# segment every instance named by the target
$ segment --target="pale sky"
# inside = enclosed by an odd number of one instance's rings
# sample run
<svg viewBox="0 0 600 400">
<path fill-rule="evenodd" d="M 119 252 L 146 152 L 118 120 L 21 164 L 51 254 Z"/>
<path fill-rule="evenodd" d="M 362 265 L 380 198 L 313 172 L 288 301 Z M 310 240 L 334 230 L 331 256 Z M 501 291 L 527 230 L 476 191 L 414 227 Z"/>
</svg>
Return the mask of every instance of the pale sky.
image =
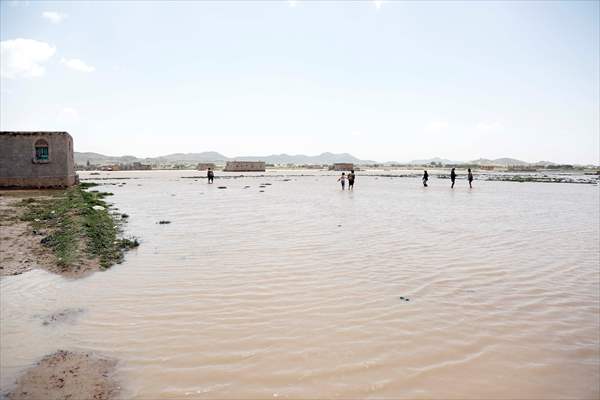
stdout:
<svg viewBox="0 0 600 400">
<path fill-rule="evenodd" d="M 600 163 L 600 1 L 416 2 L 392 1 L 272 1 L 169 2 L 79 1 L 1 1 L 0 9 L 1 69 L 0 129 L 5 130 L 67 130 L 75 138 L 75 151 L 91 151 L 112 155 L 154 156 L 177 152 L 219 151 L 227 156 L 335 152 L 348 152 L 362 159 L 406 161 L 437 156 L 456 160 L 513 157 L 529 161 L 546 160 L 573 163 Z"/>
</svg>

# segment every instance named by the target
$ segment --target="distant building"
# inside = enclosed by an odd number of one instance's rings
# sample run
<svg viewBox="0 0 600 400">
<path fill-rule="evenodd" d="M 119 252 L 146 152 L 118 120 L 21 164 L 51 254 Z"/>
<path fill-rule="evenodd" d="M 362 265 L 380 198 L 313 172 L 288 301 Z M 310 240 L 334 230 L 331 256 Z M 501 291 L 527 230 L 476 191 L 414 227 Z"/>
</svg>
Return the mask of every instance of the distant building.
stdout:
<svg viewBox="0 0 600 400">
<path fill-rule="evenodd" d="M 336 171 L 347 171 L 354 170 L 354 166 L 353 163 L 334 163 L 330 169 Z"/>
<path fill-rule="evenodd" d="M 134 162 L 130 164 L 120 164 L 121 171 L 122 170 L 151 170 L 152 166 L 148 164 L 143 164 L 140 162 Z"/>
<path fill-rule="evenodd" d="M 103 165 L 98 168 L 99 170 L 104 171 L 120 171 L 121 169 L 121 165 L 119 164 L 111 164 L 109 165 Z"/>
<path fill-rule="evenodd" d="M 229 172 L 265 172 L 265 162 L 261 161 L 228 161 L 225 166 L 224 171 Z"/>
<path fill-rule="evenodd" d="M 214 170 L 215 168 L 215 164 L 213 163 L 198 163 L 196 169 L 199 170 L 208 170 L 209 168 Z"/>
<path fill-rule="evenodd" d="M 74 169 L 73 138 L 66 132 L 11 132 L 1 131 L 0 136 L 0 187 L 37 188 L 66 187 L 78 183 L 78 179 Z"/>
<path fill-rule="evenodd" d="M 491 165 L 482 165 L 478 167 L 480 168 L 478 169 L 482 170 L 486 170 L 490 171 L 495 169 L 495 166 Z"/>
</svg>

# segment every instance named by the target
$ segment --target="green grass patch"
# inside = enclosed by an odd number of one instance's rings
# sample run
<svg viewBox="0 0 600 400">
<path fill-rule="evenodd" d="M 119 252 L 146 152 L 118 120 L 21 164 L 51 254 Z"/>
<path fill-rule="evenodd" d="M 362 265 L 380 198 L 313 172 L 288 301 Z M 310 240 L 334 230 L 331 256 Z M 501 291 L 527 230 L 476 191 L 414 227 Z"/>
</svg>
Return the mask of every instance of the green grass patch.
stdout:
<svg viewBox="0 0 600 400">
<path fill-rule="evenodd" d="M 138 240 L 120 238 L 122 219 L 110 213 L 110 207 L 102 198 L 113 194 L 108 192 L 86 191 L 91 185 L 78 185 L 70 188 L 49 199 L 25 199 L 20 204 L 27 208 L 21 219 L 30 223 L 34 229 L 40 229 L 47 232 L 47 236 L 41 242 L 52 249 L 57 257 L 59 265 L 67 267 L 77 264 L 84 257 L 91 258 L 98 258 L 101 268 L 107 268 L 122 261 L 125 250 L 139 246 Z"/>
<path fill-rule="evenodd" d="M 87 189 L 91 187 L 99 186 L 99 184 L 95 182 L 80 182 L 78 186 L 82 189 Z"/>
</svg>

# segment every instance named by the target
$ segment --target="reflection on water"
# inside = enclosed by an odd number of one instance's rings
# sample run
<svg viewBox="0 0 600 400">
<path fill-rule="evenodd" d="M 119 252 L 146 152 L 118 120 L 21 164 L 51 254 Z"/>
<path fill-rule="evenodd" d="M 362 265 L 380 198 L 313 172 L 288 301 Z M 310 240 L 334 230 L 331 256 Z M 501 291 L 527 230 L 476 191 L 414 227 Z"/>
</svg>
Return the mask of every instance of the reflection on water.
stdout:
<svg viewBox="0 0 600 400">
<path fill-rule="evenodd" d="M 451 191 L 445 181 L 433 180 L 425 190 L 418 179 L 358 176 L 355 193 L 341 192 L 334 176 L 278 177 L 250 177 L 222 180 L 209 187 L 204 180 L 182 179 L 198 172 L 115 172 L 109 176 L 135 176 L 122 187 L 109 186 L 115 206 L 130 215 L 127 232 L 142 239 L 142 246 L 127 255 L 124 264 L 75 282 L 38 270 L 1 280 L 1 385 L 7 389 L 18 373 L 40 357 L 59 348 L 99 352 L 119 359 L 125 398 L 256 398 L 260 397 L 419 398 L 596 398 L 600 396 L 599 191 L 592 185 L 538 184 L 476 181 L 472 191 L 463 184 Z M 75 322 L 45 326 L 38 317 L 67 308 L 84 310 Z M 159 226 L 158 220 L 169 220 L 173 223 Z"/>
</svg>

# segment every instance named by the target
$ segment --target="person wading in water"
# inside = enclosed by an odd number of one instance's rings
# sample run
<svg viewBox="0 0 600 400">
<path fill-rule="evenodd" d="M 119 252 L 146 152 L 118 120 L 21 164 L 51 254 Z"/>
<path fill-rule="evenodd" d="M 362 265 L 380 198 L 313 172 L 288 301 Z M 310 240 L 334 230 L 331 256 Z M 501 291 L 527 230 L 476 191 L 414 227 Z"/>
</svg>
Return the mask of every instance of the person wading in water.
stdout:
<svg viewBox="0 0 600 400">
<path fill-rule="evenodd" d="M 207 173 L 207 177 L 209 185 L 210 184 L 212 184 L 214 179 L 214 173 L 211 168 L 208 168 Z"/>
<path fill-rule="evenodd" d="M 468 179 L 469 187 L 472 188 L 473 175 L 470 168 L 468 170 Z"/>
<path fill-rule="evenodd" d="M 452 168 L 451 170 L 450 177 L 452 184 L 451 183 L 451 188 L 455 187 L 454 186 L 456 177 L 455 168 Z"/>
<path fill-rule="evenodd" d="M 352 171 L 348 174 L 348 187 L 349 185 L 348 189 L 351 190 L 353 189 L 355 179 L 355 175 L 354 170 L 350 170 Z"/>
<path fill-rule="evenodd" d="M 342 175 L 337 180 L 341 182 L 342 190 L 345 190 L 345 183 L 347 178 L 346 177 L 345 172 L 342 172 Z"/>
<path fill-rule="evenodd" d="M 423 177 L 422 179 L 424 187 L 425 187 L 429 186 L 427 185 L 428 177 L 428 173 L 425 169 L 424 171 Z"/>
</svg>

